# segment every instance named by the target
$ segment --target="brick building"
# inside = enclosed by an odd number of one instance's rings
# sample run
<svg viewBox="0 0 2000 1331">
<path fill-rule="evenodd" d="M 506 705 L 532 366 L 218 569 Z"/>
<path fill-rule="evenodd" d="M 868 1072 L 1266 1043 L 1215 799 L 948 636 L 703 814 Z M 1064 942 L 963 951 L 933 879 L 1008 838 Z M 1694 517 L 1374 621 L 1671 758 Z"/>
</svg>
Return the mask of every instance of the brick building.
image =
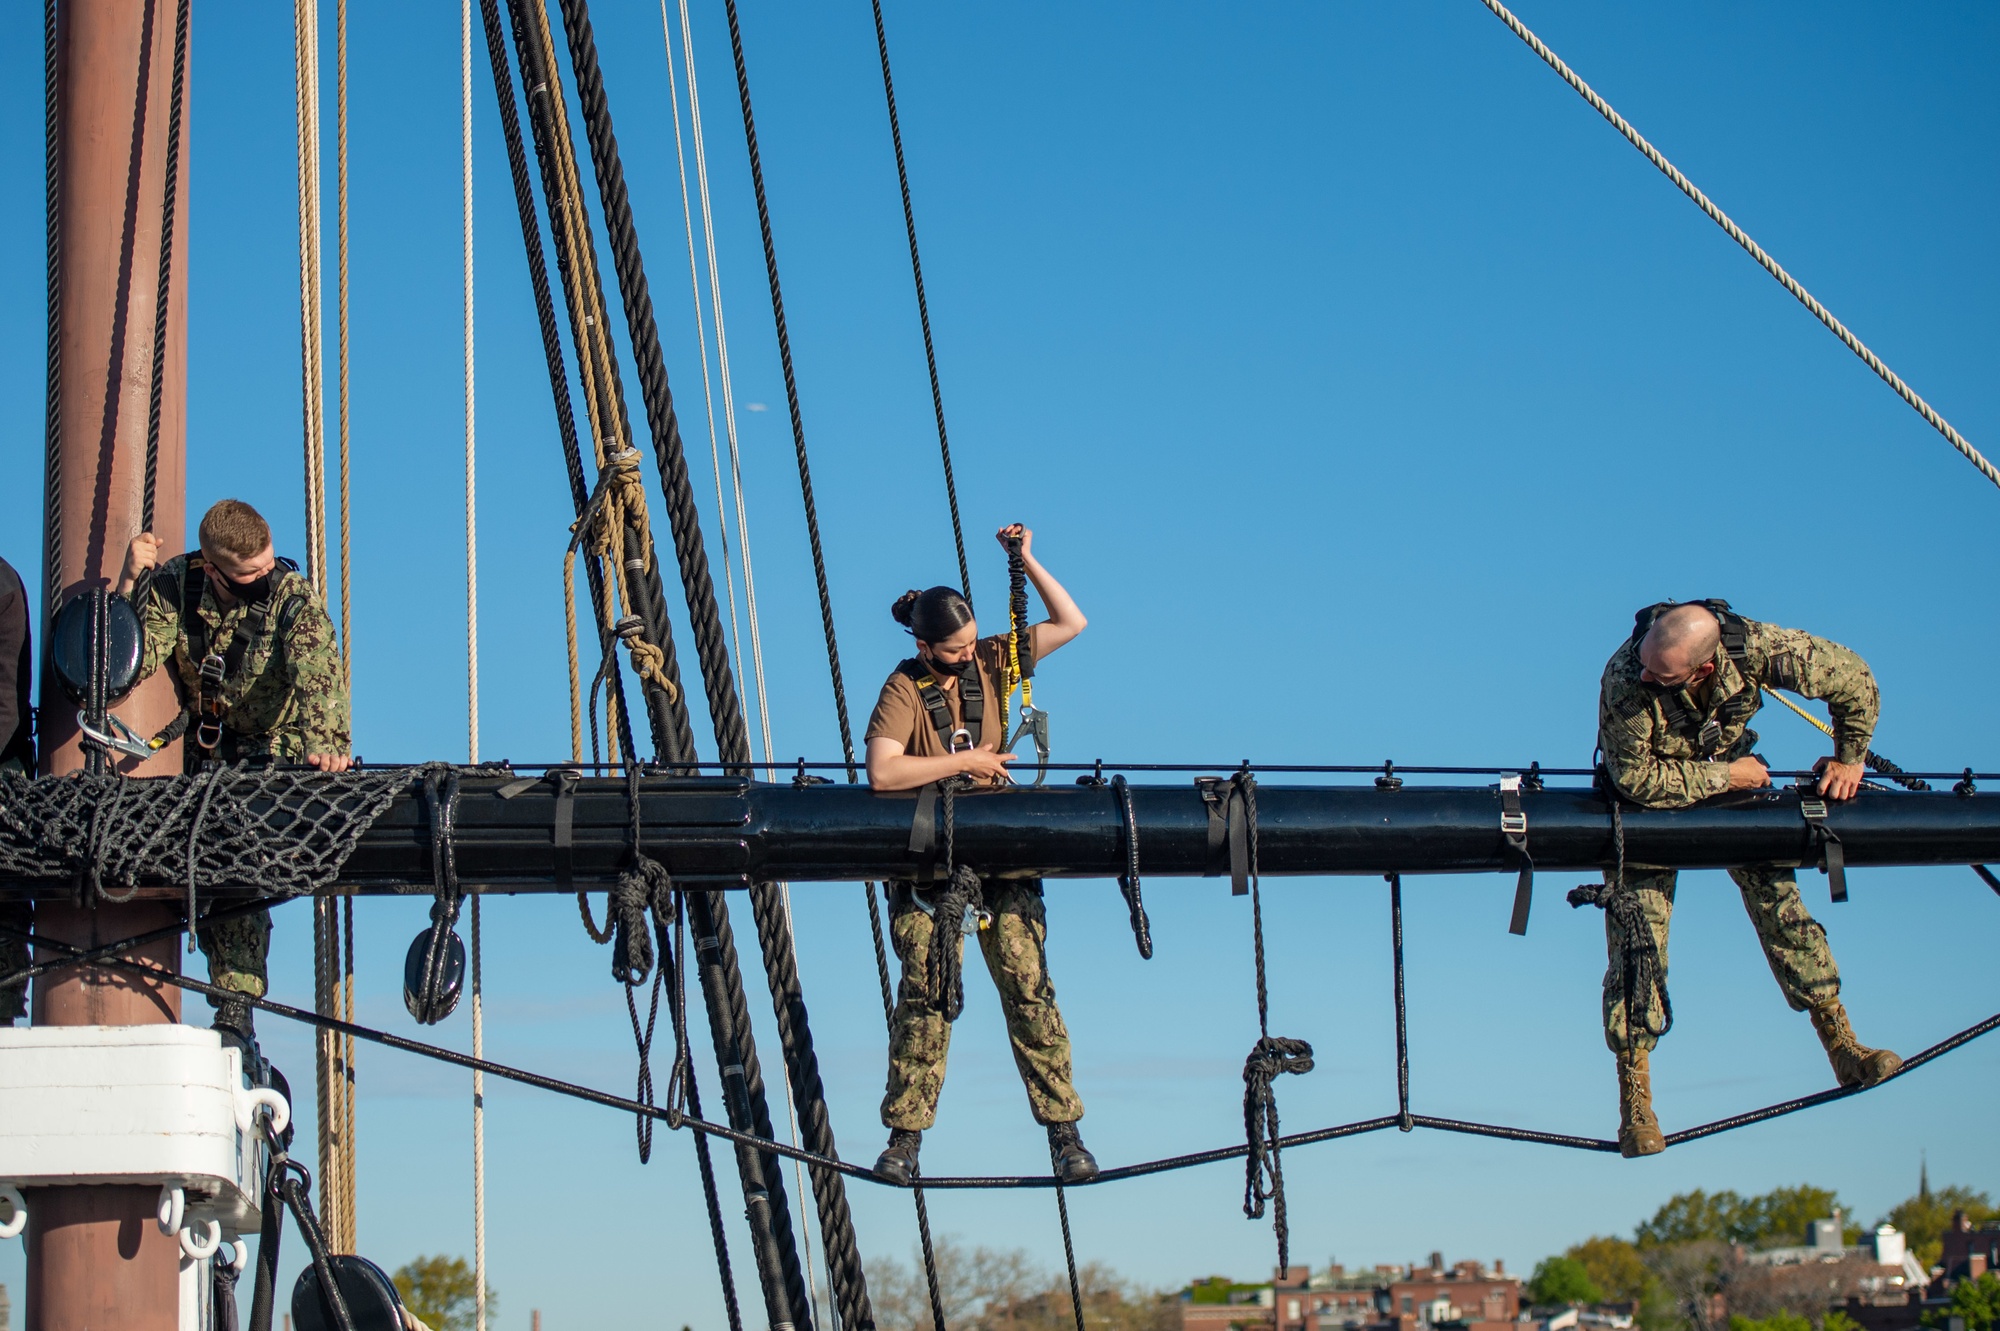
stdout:
<svg viewBox="0 0 2000 1331">
<path fill-rule="evenodd" d="M 1182 1308 L 1182 1331 L 1520 1331 L 1514 1324 L 1522 1305 L 1521 1278 L 1507 1274 L 1501 1261 L 1488 1268 L 1475 1261 L 1462 1261 L 1446 1268 L 1440 1253 L 1432 1253 L 1427 1265 L 1385 1266 L 1351 1273 L 1337 1264 L 1316 1273 L 1302 1265 L 1275 1272 L 1269 1285 L 1251 1286 L 1212 1281 L 1191 1287 Z"/>
</svg>

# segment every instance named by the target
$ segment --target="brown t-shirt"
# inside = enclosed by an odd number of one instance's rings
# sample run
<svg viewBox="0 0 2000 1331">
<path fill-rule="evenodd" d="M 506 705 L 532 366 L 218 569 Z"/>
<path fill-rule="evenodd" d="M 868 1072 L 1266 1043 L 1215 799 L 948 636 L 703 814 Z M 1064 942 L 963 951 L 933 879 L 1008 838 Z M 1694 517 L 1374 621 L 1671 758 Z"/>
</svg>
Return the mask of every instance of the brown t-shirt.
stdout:
<svg viewBox="0 0 2000 1331">
<path fill-rule="evenodd" d="M 899 669 L 888 676 L 869 720 L 863 742 L 882 736 L 902 742 L 908 755 L 919 757 L 944 757 L 948 751 L 932 723 L 915 682 Z M 997 748 L 1006 742 L 1002 712 L 1003 700 L 1000 683 L 1006 676 L 1010 634 L 1000 634 L 978 640 L 974 649 L 985 695 L 979 745 Z M 964 724 L 959 687 L 942 692 L 956 727 Z M 1021 666 L 1025 676 L 1033 677 L 1034 669 L 1032 634 L 1024 634 L 1021 641 Z"/>
</svg>

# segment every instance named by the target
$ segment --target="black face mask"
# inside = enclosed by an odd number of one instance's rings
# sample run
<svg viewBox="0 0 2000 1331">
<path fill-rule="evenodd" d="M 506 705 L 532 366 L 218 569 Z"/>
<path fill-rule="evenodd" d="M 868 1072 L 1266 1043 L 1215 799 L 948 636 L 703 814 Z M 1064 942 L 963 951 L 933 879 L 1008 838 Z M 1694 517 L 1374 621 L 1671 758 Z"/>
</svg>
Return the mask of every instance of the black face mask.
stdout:
<svg viewBox="0 0 2000 1331">
<path fill-rule="evenodd" d="M 227 586 L 229 592 L 238 602 L 252 604 L 262 600 L 269 594 L 272 575 L 268 572 L 246 582 L 236 582 L 218 572 L 220 581 Z"/>
<path fill-rule="evenodd" d="M 974 658 L 969 657 L 964 661 L 955 663 L 944 661 L 933 655 L 923 657 L 924 663 L 934 676 L 942 680 L 947 677 L 962 678 L 974 665 Z"/>
<path fill-rule="evenodd" d="M 1665 684 L 1655 680 L 1649 680 L 1641 679 L 1640 684 L 1648 691 L 1655 696 L 1662 696 L 1682 686 Z"/>
</svg>

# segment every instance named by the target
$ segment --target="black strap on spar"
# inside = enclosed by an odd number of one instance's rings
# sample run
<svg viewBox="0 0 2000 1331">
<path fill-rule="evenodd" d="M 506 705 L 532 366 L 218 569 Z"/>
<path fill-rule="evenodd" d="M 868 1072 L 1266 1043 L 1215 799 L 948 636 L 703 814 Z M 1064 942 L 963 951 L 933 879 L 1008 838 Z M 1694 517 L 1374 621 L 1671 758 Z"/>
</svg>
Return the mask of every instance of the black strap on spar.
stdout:
<svg viewBox="0 0 2000 1331">
<path fill-rule="evenodd" d="M 1812 838 L 1812 850 L 1819 869 L 1829 878 L 1830 898 L 1835 903 L 1845 903 L 1848 899 L 1843 846 L 1841 840 L 1828 824 L 1829 807 L 1826 801 L 1808 789 L 1800 797 L 1800 810 Z"/>
<path fill-rule="evenodd" d="M 1501 800 L 1501 830 L 1507 844 L 1510 857 L 1518 863 L 1519 870 L 1516 890 L 1509 927 L 1509 934 L 1526 935 L 1532 902 L 1534 863 L 1529 851 L 1528 820 L 1521 803 L 1523 781 L 1518 773 L 1509 773 L 1502 776 L 1499 785 Z"/>
<path fill-rule="evenodd" d="M 1249 872 L 1248 825 L 1244 783 L 1252 779 L 1246 769 L 1227 777 L 1196 777 L 1195 783 L 1207 817 L 1207 859 L 1203 876 L 1219 876 L 1226 871 L 1231 878 L 1232 895 L 1246 895 L 1249 890 Z"/>
</svg>

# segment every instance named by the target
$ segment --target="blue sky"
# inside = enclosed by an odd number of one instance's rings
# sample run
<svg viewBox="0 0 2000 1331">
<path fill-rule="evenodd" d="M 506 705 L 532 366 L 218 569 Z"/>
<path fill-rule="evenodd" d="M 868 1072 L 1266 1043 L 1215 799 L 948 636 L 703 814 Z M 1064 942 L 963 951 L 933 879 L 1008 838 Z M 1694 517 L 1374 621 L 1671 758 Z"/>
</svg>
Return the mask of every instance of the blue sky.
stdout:
<svg viewBox="0 0 2000 1331">
<path fill-rule="evenodd" d="M 1473 0 L 1403 4 L 887 6 L 977 596 L 1000 607 L 1005 563 L 985 532 L 1022 519 L 1093 625 L 1037 682 L 1063 759 L 1587 764 L 1597 675 L 1639 604 L 1708 594 L 1862 651 L 1886 695 L 1877 747 L 1911 767 L 1993 766 L 1992 489 Z M 1976 443 L 1995 447 L 1997 14 L 1981 4 L 1606 6 L 1537 0 L 1521 16 Z M 352 4 L 356 703 L 358 747 L 374 762 L 465 753 L 456 7 Z M 896 593 L 955 573 L 868 8 L 765 0 L 742 15 L 836 609 L 857 725 L 905 643 L 885 612 Z M 1821 1183 L 1871 1221 L 1913 1189 L 1921 1150 L 1934 1179 L 2000 1189 L 1990 1110 L 2000 1046 L 1984 1042 L 1873 1095 L 1638 1162 L 1426 1133 L 1337 1142 L 1287 1156 L 1295 1261 L 1536 1260 L 1592 1233 L 1625 1232 L 1676 1190 Z M 195 11 L 189 507 L 232 493 L 262 506 L 293 553 L 302 535 L 290 25 L 279 7 L 210 0 Z M 1246 909 L 1215 881 L 1148 883 L 1159 955 L 1138 961 L 1110 882 L 1052 887 L 1050 962 L 1074 1036 L 1087 1139 L 1108 1165 L 1240 1138 L 1240 1062 L 1255 1036 Z M 618 1115 L 501 1085 L 489 1090 L 490 1257 L 507 1327 L 640 1319 L 717 1331 L 723 1323 L 688 1143 L 664 1134 L 645 1169 Z M 1510 879 L 1411 879 L 1407 892 L 1413 1098 L 1419 1111 L 1607 1136 L 1616 1124 L 1612 1068 L 1596 1025 L 1601 926 L 1548 884 L 1528 938 L 1505 935 Z M 567 749 L 559 576 L 568 505 L 492 97 L 476 67 L 482 755 L 551 760 Z M 705 0 L 694 12 L 778 753 L 839 753 L 721 12 Z M 1280 1088 L 1288 1130 L 1374 1115 L 1395 1104 L 1385 889 L 1374 879 L 1270 883 L 1273 1031 L 1312 1040 L 1320 1066 Z M 1806 1020 L 1783 1006 L 1724 876 L 1686 875 L 1673 953 L 1677 1027 L 1655 1062 L 1658 1107 L 1669 1130 L 1831 1084 Z M 1991 1013 L 1995 899 L 1967 871 L 1862 871 L 1839 909 L 1809 873 L 1862 1038 L 1910 1052 Z M 38 11 L 0 14 L 1 173 L 0 524 L 6 556 L 31 573 L 39 551 L 42 334 Z M 469 1086 L 459 1073 L 370 1048 L 361 1053 L 361 1247 L 384 1265 L 470 1247 Z M 494 899 L 486 913 L 492 1056 L 629 1091 L 633 1056 L 618 993 L 562 898 Z M 716 551 L 658 12 L 606 0 L 593 14 L 670 366 Z M 1079 1252 L 1154 1286 L 1269 1269 L 1270 1227 L 1240 1217 L 1241 1175 L 1226 1164 L 1072 1197 Z M 884 1038 L 859 887 L 798 888 L 799 953 L 844 1155 L 873 1158 Z M 1045 1157 L 1008 1060 L 989 983 L 972 977 L 929 1171 L 1034 1169 Z M 1061 1261 L 1048 1196 L 935 1197 L 936 1231 Z M 424 903 L 368 900 L 359 906 L 363 1018 L 406 1031 L 396 972 Z M 908 1256 L 915 1225 L 904 1197 L 853 1188 L 864 1254 Z M 275 995 L 311 1001 L 306 916 L 280 910 Z M 1761 725 L 1774 763 L 1799 767 L 1823 750 L 1782 711 Z M 270 1020 L 266 1046 L 308 1086 L 310 1042 Z M 0 1244 L 0 1280 L 19 1290 L 19 1247 Z"/>
</svg>

